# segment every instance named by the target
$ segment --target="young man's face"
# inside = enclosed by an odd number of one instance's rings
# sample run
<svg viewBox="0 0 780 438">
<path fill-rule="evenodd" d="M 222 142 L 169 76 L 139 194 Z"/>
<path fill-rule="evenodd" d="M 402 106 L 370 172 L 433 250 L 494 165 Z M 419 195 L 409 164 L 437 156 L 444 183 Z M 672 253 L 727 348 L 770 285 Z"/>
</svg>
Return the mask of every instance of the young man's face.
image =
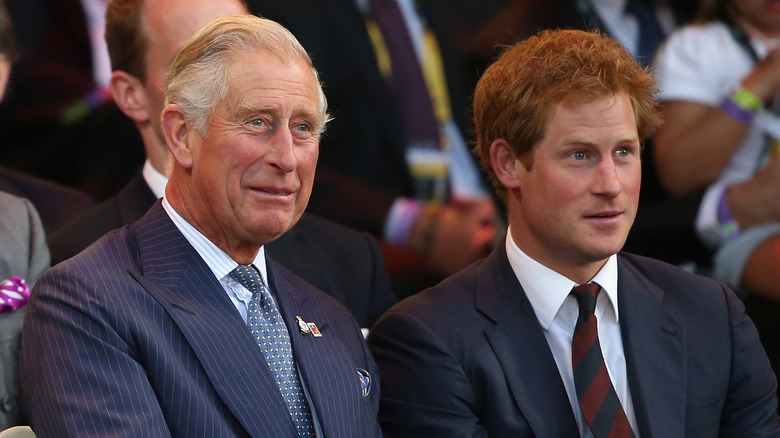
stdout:
<svg viewBox="0 0 780 438">
<path fill-rule="evenodd" d="M 607 259 L 622 248 L 635 217 L 638 204 L 641 177 L 640 146 L 635 119 L 629 99 L 625 94 L 584 102 L 572 102 L 559 104 L 552 108 L 545 136 L 534 146 L 532 167 L 528 170 L 517 160 L 519 180 L 518 206 L 510 220 L 514 239 L 522 250 L 539 262 L 576 281 L 581 277 L 595 274 Z"/>
</svg>

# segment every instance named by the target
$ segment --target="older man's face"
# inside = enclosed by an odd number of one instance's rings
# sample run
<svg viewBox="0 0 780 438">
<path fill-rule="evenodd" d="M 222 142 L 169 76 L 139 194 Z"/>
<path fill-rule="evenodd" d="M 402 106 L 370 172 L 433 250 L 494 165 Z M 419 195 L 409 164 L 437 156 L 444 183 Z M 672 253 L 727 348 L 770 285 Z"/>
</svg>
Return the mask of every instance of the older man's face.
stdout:
<svg viewBox="0 0 780 438">
<path fill-rule="evenodd" d="M 319 140 L 318 131 L 322 123 L 319 111 L 319 86 L 310 67 L 298 63 L 284 64 L 274 55 L 266 53 L 236 58 L 230 68 L 230 89 L 227 97 L 210 117 L 208 137 L 204 138 L 196 133 L 189 134 L 197 137 L 193 148 L 192 193 L 201 199 L 190 200 L 189 207 L 202 210 L 193 215 L 201 220 L 196 226 L 216 242 L 227 240 L 230 246 L 242 243 L 263 244 L 274 239 L 292 227 L 302 214 L 310 197 L 318 154 Z"/>
</svg>

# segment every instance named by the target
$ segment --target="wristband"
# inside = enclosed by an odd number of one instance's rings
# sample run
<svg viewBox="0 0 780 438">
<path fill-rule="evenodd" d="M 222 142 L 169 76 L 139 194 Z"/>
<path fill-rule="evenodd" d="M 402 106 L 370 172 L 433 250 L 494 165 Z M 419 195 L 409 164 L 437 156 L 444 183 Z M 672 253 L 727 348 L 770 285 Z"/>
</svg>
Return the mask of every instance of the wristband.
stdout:
<svg viewBox="0 0 780 438">
<path fill-rule="evenodd" d="M 746 125 L 750 125 L 755 115 L 755 112 L 750 110 L 745 109 L 736 103 L 731 96 L 727 96 L 722 100 L 720 107 L 728 116 Z"/>
<path fill-rule="evenodd" d="M 726 196 L 726 190 L 722 191 L 718 204 L 717 211 L 717 227 L 724 241 L 728 241 L 737 237 L 740 233 L 740 228 L 738 223 L 731 215 Z"/>
<path fill-rule="evenodd" d="M 763 105 L 762 101 L 750 90 L 741 86 L 731 94 L 731 99 L 740 107 L 748 111 L 756 111 L 760 109 Z"/>
<path fill-rule="evenodd" d="M 394 203 L 388 216 L 384 229 L 384 235 L 386 240 L 391 243 L 405 246 L 409 244 L 410 236 L 413 226 L 424 209 L 423 203 L 414 199 L 404 198 L 399 198 Z"/>
<path fill-rule="evenodd" d="M 760 99 L 751 91 L 741 86 L 728 96 L 725 97 L 721 103 L 720 108 L 728 115 L 734 119 L 744 124 L 751 124 L 755 114 L 763 105 Z"/>
</svg>

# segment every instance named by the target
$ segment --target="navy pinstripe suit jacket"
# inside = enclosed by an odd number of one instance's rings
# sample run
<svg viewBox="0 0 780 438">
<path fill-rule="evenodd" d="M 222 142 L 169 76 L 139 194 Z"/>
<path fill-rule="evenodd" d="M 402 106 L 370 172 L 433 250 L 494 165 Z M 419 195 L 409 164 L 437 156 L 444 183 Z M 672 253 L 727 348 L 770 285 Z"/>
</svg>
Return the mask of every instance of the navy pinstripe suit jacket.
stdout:
<svg viewBox="0 0 780 438">
<path fill-rule="evenodd" d="M 38 437 L 140 436 L 159 437 L 297 437 L 285 404 L 262 355 L 245 324 L 213 274 L 168 217 L 158 202 L 142 220 L 110 233 L 81 254 L 48 271 L 36 285 L 25 322 L 21 357 L 20 394 L 22 408 Z M 326 437 L 380 437 L 376 418 L 379 387 L 376 366 L 351 315 L 340 304 L 269 259 L 269 279 L 288 327 L 299 371 Z M 294 320 L 296 315 L 319 326 L 322 338 L 301 334 Z M 356 368 L 368 370 L 374 381 L 369 396 L 364 396 Z"/>
</svg>

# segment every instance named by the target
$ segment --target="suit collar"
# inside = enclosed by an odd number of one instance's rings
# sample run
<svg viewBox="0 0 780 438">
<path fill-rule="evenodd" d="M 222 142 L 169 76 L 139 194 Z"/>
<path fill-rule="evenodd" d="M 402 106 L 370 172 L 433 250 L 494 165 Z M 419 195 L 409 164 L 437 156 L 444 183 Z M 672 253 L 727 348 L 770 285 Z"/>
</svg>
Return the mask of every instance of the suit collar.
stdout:
<svg viewBox="0 0 780 438">
<path fill-rule="evenodd" d="M 639 272 L 634 264 L 626 257 L 620 255 L 618 263 L 619 270 L 618 285 L 620 296 L 621 328 L 629 383 L 640 435 L 645 436 L 684 436 L 686 395 L 685 328 L 682 318 L 668 309 L 664 301 L 664 292 Z"/>
<path fill-rule="evenodd" d="M 577 436 L 579 433 L 567 394 L 542 329 L 525 294 L 509 264 L 504 246 L 499 246 L 479 268 L 476 287 L 476 308 L 496 324 L 485 331 L 489 341 L 505 374 L 508 385 L 520 410 L 536 436 Z M 554 415 L 559 420 L 552 422 L 548 420 Z"/>
<path fill-rule="evenodd" d="M 130 227 L 130 232 L 135 235 L 140 271 L 130 273 L 166 310 L 179 328 L 201 363 L 213 386 L 230 410 L 253 437 L 269 433 L 264 423 L 266 418 L 290 418 L 282 397 L 247 397 L 252 394 L 278 393 L 278 387 L 243 320 L 208 267 L 171 221 L 158 201 L 143 218 Z M 294 427 L 291 419 L 285 426 L 288 435 L 294 435 Z M 213 329 L 213 321 L 220 321 L 222 328 L 219 332 Z M 263 412 L 262 416 L 257 415 L 258 411 Z"/>
</svg>

